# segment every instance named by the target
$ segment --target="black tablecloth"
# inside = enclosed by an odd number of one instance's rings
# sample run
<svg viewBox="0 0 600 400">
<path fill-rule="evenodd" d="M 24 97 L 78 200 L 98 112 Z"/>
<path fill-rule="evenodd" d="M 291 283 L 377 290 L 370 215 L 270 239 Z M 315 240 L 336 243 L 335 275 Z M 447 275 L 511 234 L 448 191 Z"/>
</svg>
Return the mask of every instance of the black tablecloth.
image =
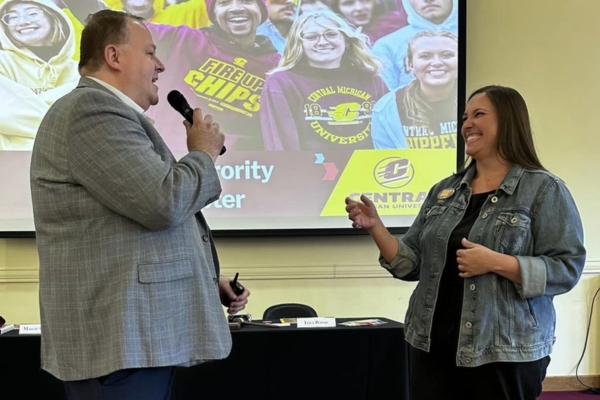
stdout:
<svg viewBox="0 0 600 400">
<path fill-rule="evenodd" d="M 233 347 L 230 355 L 226 360 L 215 361 L 189 368 L 177 368 L 174 391 L 174 400 L 202 399 L 235 400 L 249 396 L 262 399 L 342 399 L 347 400 L 408 399 L 408 378 L 407 347 L 404 337 L 402 324 L 385 318 L 378 318 L 388 323 L 382 325 L 361 327 L 345 327 L 338 323 L 359 318 L 345 319 L 337 318 L 338 326 L 330 328 L 300 328 L 292 327 L 272 328 L 248 326 L 232 331 Z M 40 336 L 18 335 L 16 330 L 0 336 L 0 356 L 2 360 L 0 371 L 0 392 L 3 396 L 31 393 L 32 388 L 44 394 L 44 400 L 65 399 L 62 384 L 39 367 Z"/>
</svg>

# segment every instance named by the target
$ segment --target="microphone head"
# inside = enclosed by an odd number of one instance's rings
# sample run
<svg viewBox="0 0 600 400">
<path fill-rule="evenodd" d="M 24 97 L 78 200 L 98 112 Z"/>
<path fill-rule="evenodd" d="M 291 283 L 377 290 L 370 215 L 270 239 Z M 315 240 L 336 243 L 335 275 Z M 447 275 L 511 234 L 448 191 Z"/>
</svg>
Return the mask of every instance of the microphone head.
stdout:
<svg viewBox="0 0 600 400">
<path fill-rule="evenodd" d="M 187 101 L 183 95 L 177 90 L 173 90 L 169 92 L 167 96 L 167 100 L 171 106 L 175 109 L 179 111 L 185 110 L 190 107 Z"/>
</svg>

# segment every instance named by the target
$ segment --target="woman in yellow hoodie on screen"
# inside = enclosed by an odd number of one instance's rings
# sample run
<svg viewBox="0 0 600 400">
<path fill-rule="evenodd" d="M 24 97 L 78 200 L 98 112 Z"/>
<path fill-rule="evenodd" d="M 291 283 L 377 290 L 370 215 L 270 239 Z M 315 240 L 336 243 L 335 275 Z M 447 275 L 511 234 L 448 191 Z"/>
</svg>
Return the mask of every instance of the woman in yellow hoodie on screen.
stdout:
<svg viewBox="0 0 600 400">
<path fill-rule="evenodd" d="M 150 22 L 157 24 L 162 24 L 176 26 L 188 26 L 195 29 L 201 28 L 210 25 L 206 5 L 206 0 L 189 0 L 182 3 L 170 5 L 163 0 L 103 0 L 107 7 L 114 10 L 125 10 L 135 15 L 141 16 Z"/>
<path fill-rule="evenodd" d="M 73 89 L 79 80 L 77 63 L 73 58 L 75 47 L 74 29 L 68 17 L 52 0 L 5 0 L 0 5 L 0 150 L 31 150 L 38 126 L 49 107 L 59 98 Z"/>
</svg>

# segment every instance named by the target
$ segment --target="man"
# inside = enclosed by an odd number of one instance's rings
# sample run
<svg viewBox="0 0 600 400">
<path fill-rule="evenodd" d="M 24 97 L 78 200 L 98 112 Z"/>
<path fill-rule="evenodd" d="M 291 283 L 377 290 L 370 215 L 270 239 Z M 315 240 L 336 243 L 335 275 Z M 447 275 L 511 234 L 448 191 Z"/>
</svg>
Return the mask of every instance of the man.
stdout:
<svg viewBox="0 0 600 400">
<path fill-rule="evenodd" d="M 225 358 L 231 350 L 231 337 L 220 303 L 227 305 L 229 314 L 244 309 L 249 293 L 246 289 L 237 297 L 229 286 L 229 280 L 219 276 L 219 264 L 210 231 L 200 210 L 218 198 L 221 190 L 214 163 L 223 145 L 224 137 L 210 115 L 203 116 L 201 109 L 194 109 L 194 124 L 185 123 L 189 153 L 177 162 L 143 111 L 158 103 L 158 90 L 155 83 L 165 67 L 156 55 L 151 35 L 140 18 L 121 12 L 104 10 L 92 15 L 83 32 L 79 69 L 82 77 L 77 88 L 54 103 L 41 123 L 32 153 L 31 182 L 34 217 L 40 265 L 40 306 L 42 330 L 42 368 L 65 382 L 69 399 L 169 399 L 174 366 L 191 366 L 205 361 Z"/>
<path fill-rule="evenodd" d="M 279 54 L 283 54 L 287 36 L 296 16 L 296 11 L 297 5 L 295 0 L 267 0 L 268 19 L 258 27 L 257 33 L 264 35 L 270 38 L 274 46 L 277 50 Z"/>
<path fill-rule="evenodd" d="M 415 34 L 425 30 L 446 31 L 458 36 L 458 0 L 402 0 L 403 7 L 406 12 L 408 25 L 377 40 L 373 47 L 373 53 L 382 60 L 384 67 L 381 75 L 390 90 L 405 86 L 413 80 L 414 76 L 407 68 L 407 63 L 406 59 L 408 43 Z"/>
</svg>

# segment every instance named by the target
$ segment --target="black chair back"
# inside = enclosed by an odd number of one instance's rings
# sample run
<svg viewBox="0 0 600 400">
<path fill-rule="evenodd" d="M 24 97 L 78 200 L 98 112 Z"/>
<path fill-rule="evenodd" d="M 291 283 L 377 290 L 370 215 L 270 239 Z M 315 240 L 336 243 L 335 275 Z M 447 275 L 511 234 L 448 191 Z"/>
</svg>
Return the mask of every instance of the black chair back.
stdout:
<svg viewBox="0 0 600 400">
<path fill-rule="evenodd" d="M 310 306 L 305 304 L 293 303 L 284 303 L 282 304 L 278 304 L 271 306 L 264 311 L 262 319 L 265 320 L 274 321 L 278 320 L 282 318 L 299 318 L 318 317 L 317 312 Z"/>
</svg>

